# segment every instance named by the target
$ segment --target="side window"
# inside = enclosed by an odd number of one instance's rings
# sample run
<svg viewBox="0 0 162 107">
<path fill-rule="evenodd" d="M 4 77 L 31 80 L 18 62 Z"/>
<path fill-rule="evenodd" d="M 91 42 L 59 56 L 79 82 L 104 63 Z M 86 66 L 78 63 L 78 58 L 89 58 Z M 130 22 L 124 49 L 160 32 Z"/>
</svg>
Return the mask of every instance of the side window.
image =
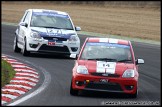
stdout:
<svg viewBox="0 0 162 107">
<path fill-rule="evenodd" d="M 25 18 L 24 16 L 23 22 L 28 23 L 30 15 L 30 12 L 27 12 Z"/>
</svg>

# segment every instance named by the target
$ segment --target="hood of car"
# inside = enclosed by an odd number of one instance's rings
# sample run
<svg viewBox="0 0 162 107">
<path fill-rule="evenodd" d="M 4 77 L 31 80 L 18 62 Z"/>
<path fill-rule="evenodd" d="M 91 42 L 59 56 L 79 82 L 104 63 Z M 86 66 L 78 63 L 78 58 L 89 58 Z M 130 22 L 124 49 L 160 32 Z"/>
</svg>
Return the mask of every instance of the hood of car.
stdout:
<svg viewBox="0 0 162 107">
<path fill-rule="evenodd" d="M 65 38 L 69 39 L 71 35 L 76 35 L 76 32 L 73 30 L 60 29 L 48 28 L 34 27 L 32 27 L 31 30 L 39 33 L 41 37 L 52 37 Z"/>
<path fill-rule="evenodd" d="M 78 63 L 78 65 L 82 65 L 86 66 L 86 69 L 87 67 L 89 73 L 91 74 L 92 73 L 104 73 L 115 74 L 122 75 L 126 69 L 134 69 L 134 64 L 130 63 L 123 63 L 119 62 L 121 63 L 115 62 L 108 62 L 102 61 L 86 60 L 79 60 Z"/>
</svg>

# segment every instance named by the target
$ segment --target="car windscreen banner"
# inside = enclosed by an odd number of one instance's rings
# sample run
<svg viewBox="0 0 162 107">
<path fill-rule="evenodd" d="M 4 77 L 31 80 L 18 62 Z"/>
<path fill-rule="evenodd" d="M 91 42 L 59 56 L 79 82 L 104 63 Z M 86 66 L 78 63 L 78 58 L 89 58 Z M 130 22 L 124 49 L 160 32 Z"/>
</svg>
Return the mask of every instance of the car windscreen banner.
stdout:
<svg viewBox="0 0 162 107">
<path fill-rule="evenodd" d="M 68 15 L 59 14 L 55 12 L 33 12 L 32 15 L 35 16 L 51 16 L 58 17 L 69 18 Z"/>
</svg>

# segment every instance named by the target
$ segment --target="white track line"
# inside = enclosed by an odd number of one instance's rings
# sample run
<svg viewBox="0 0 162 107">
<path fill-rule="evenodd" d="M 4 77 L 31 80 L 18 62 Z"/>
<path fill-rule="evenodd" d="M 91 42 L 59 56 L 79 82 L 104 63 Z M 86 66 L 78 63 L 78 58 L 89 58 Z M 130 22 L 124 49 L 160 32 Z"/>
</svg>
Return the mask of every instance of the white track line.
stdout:
<svg viewBox="0 0 162 107">
<path fill-rule="evenodd" d="M 15 71 L 17 70 L 21 72 L 19 73 L 18 71 L 16 74 L 14 78 L 17 79 L 21 79 L 23 80 L 12 80 L 9 82 L 16 82 L 20 83 L 20 82 L 29 84 L 33 86 L 34 85 L 36 85 L 35 81 L 36 82 L 40 81 L 38 79 L 39 77 L 37 72 L 35 71 L 37 70 L 30 67 L 26 66 L 27 65 L 20 62 L 16 61 L 18 60 L 8 58 L 8 56 L 4 56 L 2 53 L 3 58 L 2 59 L 4 58 L 7 62 L 11 64 L 12 68 L 13 66 Z M 48 83 L 50 79 L 51 79 L 49 75 L 49 77 L 47 80 L 45 75 L 45 78 L 46 82 L 43 82 L 43 84 L 40 89 L 37 89 L 34 93 L 30 93 L 32 94 L 25 96 L 27 97 L 24 97 L 21 99 L 15 102 L 10 104 L 9 107 L 10 105 L 14 105 L 14 104 L 22 102 L 22 101 L 27 99 L 36 94 L 37 94 L 43 90 L 44 90 L 45 86 L 50 84 L 48 84 Z M 31 87 L 27 86 L 12 84 L 8 84 L 4 86 L 6 86 L 14 87 L 27 89 L 28 90 L 32 89 Z M 24 94 L 25 92 L 21 90 L 11 89 L 7 89 L 8 88 L 6 87 L 6 90 L 5 88 L 2 88 L 1 91 L 3 91 L 16 92 L 20 94 Z M 19 96 L 16 96 L 8 94 L 1 94 L 1 96 L 4 96 L 8 98 L 14 99 Z M 5 101 L 1 101 L 1 104 L 7 103 L 9 103 Z M 24 77 L 27 76 L 33 76 L 33 78 L 31 77 Z M 30 82 L 29 80 L 33 81 L 34 82 Z M 22 79 L 26 79 L 27 80 L 24 80 Z M 48 82 L 47 81 L 48 79 Z"/>
<path fill-rule="evenodd" d="M 18 60 L 7 58 L 5 59 L 8 61 L 16 61 Z"/>
<path fill-rule="evenodd" d="M 3 58 L 4 57 L 8 57 L 4 55 L 0 56 Z"/>
<path fill-rule="evenodd" d="M 31 85 L 34 86 L 37 84 L 35 83 L 24 80 L 12 80 L 9 82 L 13 82 L 22 83 L 20 82 L 29 84 Z"/>
<path fill-rule="evenodd" d="M 38 74 L 36 71 L 24 69 L 23 70 L 21 69 L 15 69 L 13 70 L 18 71 L 22 72 L 20 71 L 25 72 L 29 72 L 33 73 Z"/>
<path fill-rule="evenodd" d="M 14 78 L 22 79 L 26 79 L 36 82 L 38 82 L 38 80 L 30 77 L 26 77 L 16 76 Z"/>
<path fill-rule="evenodd" d="M 24 65 L 11 65 L 12 67 L 19 68 L 28 68 L 28 66 Z"/>
<path fill-rule="evenodd" d="M 39 66 L 37 67 L 39 67 L 41 72 L 43 73 L 45 77 L 43 78 L 45 78 L 43 82 L 40 87 L 33 92 L 20 99 L 19 99 L 14 102 L 7 105 L 8 106 L 14 106 L 19 104 L 27 100 L 41 92 L 46 88 L 48 88 L 46 87 L 50 84 L 51 80 L 51 75 L 43 68 Z M 36 67 L 37 66 L 32 63 L 31 64 L 32 64 Z"/>
<path fill-rule="evenodd" d="M 40 78 L 38 76 L 34 74 L 24 73 L 17 73 L 15 74 L 26 76 L 32 76 L 36 78 Z"/>
<path fill-rule="evenodd" d="M 4 86 L 8 86 L 15 87 L 24 88 L 28 90 L 33 89 L 31 87 L 20 85 L 13 84 L 9 84 Z"/>
<path fill-rule="evenodd" d="M 19 96 L 15 96 L 10 94 L 1 94 L 2 98 L 4 96 L 8 98 L 14 99 L 18 97 Z"/>
<path fill-rule="evenodd" d="M 1 103 L 2 105 L 8 102 L 4 101 L 1 101 Z"/>
<path fill-rule="evenodd" d="M 18 62 L 14 62 L 8 61 L 9 63 L 14 64 L 22 64 L 24 63 Z"/>
<path fill-rule="evenodd" d="M 5 57 L 2 57 L 3 60 L 7 60 L 9 58 Z"/>
<path fill-rule="evenodd" d="M 23 70 L 27 70 L 27 69 L 31 70 L 36 71 L 35 69 L 28 67 L 26 68 L 13 68 L 16 70 L 17 69 L 21 70 L 19 69 Z"/>
<path fill-rule="evenodd" d="M 16 92 L 20 94 L 25 94 L 25 92 L 23 91 L 12 89 L 2 89 L 2 91 L 7 91 L 12 92 Z"/>
</svg>

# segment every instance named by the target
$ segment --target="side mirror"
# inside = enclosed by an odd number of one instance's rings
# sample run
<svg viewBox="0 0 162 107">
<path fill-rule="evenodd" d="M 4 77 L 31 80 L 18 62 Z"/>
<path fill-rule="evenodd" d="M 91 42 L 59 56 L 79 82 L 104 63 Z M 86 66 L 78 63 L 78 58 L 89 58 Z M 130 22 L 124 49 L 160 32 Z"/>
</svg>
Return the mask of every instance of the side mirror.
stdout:
<svg viewBox="0 0 162 107">
<path fill-rule="evenodd" d="M 71 58 L 77 59 L 78 57 L 78 55 L 76 54 L 71 54 L 70 57 Z"/>
<path fill-rule="evenodd" d="M 77 31 L 81 31 L 81 27 L 76 26 L 75 29 Z"/>
<path fill-rule="evenodd" d="M 137 59 L 136 61 L 136 65 L 139 64 L 144 64 L 144 60 L 142 59 Z"/>
<path fill-rule="evenodd" d="M 28 27 L 28 24 L 24 22 L 21 22 L 19 25 L 23 26 Z"/>
</svg>

